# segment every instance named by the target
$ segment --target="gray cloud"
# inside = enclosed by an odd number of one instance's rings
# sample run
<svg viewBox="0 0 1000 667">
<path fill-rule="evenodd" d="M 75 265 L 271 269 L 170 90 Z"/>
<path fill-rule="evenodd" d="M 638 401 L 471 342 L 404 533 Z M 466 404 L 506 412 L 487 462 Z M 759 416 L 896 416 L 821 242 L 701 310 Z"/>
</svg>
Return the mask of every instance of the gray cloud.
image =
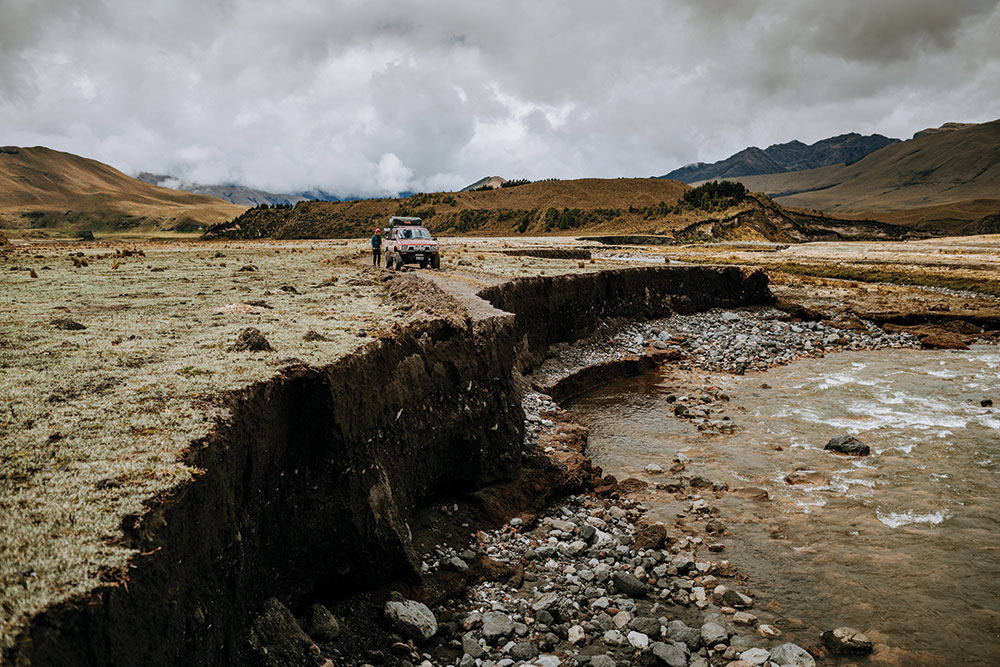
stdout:
<svg viewBox="0 0 1000 667">
<path fill-rule="evenodd" d="M 653 175 L 694 160 L 717 160 L 745 147 L 797 139 L 811 141 L 848 131 L 905 136 L 946 121 L 993 121 L 1000 92 L 1000 0 L 843 0 L 836 2 L 763 0 L 605 3 L 587 0 L 541 3 L 519 0 L 495 3 L 342 0 L 338 2 L 231 0 L 137 3 L 126 0 L 54 1 L 0 0 L 0 143 L 44 145 L 104 160 L 126 171 L 164 171 L 193 182 L 231 181 L 272 190 L 322 189 L 353 195 L 457 188 L 488 174 L 527 178 Z"/>
</svg>

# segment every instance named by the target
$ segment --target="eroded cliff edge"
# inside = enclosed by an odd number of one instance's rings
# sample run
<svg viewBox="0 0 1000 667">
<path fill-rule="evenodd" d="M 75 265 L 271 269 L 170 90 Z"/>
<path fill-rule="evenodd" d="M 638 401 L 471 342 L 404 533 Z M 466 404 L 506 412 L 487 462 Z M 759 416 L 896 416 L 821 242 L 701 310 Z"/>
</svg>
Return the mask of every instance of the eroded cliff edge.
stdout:
<svg viewBox="0 0 1000 667">
<path fill-rule="evenodd" d="M 232 664 L 243 662 L 247 622 L 270 595 L 292 604 L 321 590 L 350 592 L 391 576 L 417 577 L 407 520 L 422 505 L 444 491 L 471 491 L 512 478 L 518 471 L 524 419 L 514 371 L 527 372 L 544 357 L 548 345 L 587 336 L 601 319 L 623 317 L 641 319 L 720 306 L 740 306 L 771 302 L 766 276 L 760 270 L 702 266 L 628 269 L 580 275 L 524 278 L 485 289 L 479 295 L 505 314 L 462 321 L 447 318 L 411 325 L 325 367 L 289 366 L 277 377 L 222 397 L 220 420 L 210 436 L 192 444 L 186 461 L 203 473 L 177 493 L 151 504 L 146 514 L 126 521 L 125 537 L 138 552 L 126 572 L 107 572 L 107 584 L 84 598 L 36 615 L 3 657 L 12 664 Z"/>
</svg>

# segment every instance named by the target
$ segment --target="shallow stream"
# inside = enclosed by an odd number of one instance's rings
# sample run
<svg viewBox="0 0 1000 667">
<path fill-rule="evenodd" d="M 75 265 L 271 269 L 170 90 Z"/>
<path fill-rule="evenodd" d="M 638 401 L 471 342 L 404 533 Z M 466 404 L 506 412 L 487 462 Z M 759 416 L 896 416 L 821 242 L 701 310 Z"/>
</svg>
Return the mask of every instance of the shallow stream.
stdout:
<svg viewBox="0 0 1000 667">
<path fill-rule="evenodd" d="M 567 405 L 574 420 L 590 428 L 590 456 L 617 477 L 635 476 L 654 483 L 671 475 L 647 476 L 643 467 L 652 462 L 668 469 L 679 452 L 692 458 L 682 475 L 699 475 L 737 487 L 766 488 L 771 501 L 752 500 L 733 493 L 708 501 L 719 507 L 729 528 L 722 554 L 751 577 L 744 589 L 756 595 L 755 614 L 782 629 L 785 639 L 815 646 L 821 631 L 846 624 L 867 633 L 882 648 L 877 655 L 881 665 L 1000 665 L 1000 348 L 976 345 L 970 352 L 899 350 L 839 353 L 745 376 L 705 375 L 707 381 L 731 394 L 720 410 L 738 425 L 733 434 L 707 435 L 687 420 L 675 418 L 669 396 L 678 390 L 670 367 L 601 387 Z M 652 518 L 672 525 L 688 504 L 651 488 L 643 497 Z M 824 443 L 839 434 L 853 434 L 872 447 L 872 456 L 855 459 L 823 451 Z M 799 467 L 812 470 L 810 484 L 789 485 L 784 478 Z M 988 397 L 998 406 L 980 405 Z"/>
</svg>

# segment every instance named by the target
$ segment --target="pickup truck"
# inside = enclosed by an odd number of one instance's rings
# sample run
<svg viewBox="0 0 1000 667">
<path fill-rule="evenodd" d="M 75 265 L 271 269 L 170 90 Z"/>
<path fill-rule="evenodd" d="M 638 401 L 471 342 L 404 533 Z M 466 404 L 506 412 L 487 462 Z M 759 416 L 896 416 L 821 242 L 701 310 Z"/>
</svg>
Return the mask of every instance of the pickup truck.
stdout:
<svg viewBox="0 0 1000 667">
<path fill-rule="evenodd" d="M 383 236 L 383 251 L 385 267 L 400 270 L 404 264 L 417 264 L 422 268 L 430 267 L 434 269 L 440 269 L 440 254 L 437 242 L 423 225 L 421 218 L 393 216 Z"/>
</svg>

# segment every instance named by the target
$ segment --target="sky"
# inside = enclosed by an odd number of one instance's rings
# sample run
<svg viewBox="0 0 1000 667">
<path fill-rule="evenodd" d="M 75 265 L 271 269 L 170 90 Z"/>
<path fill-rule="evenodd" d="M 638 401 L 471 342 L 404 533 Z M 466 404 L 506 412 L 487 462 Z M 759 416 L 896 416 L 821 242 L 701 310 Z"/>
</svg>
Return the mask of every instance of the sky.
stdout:
<svg viewBox="0 0 1000 667">
<path fill-rule="evenodd" d="M 45 146 L 97 159 L 130 174 L 145 170 L 205 184 L 234 183 L 283 193 L 319 189 L 349 197 L 458 189 L 488 175 L 522 178 L 644 177 L 663 174 L 690 162 L 720 160 L 752 144 L 761 147 L 797 139 L 809 143 L 847 132 L 909 138 L 915 131 L 949 122 L 984 122 L 1000 118 L 1000 0 L 605 0 L 399 1 L 365 0 L 0 0 L 0 145 Z"/>
</svg>

